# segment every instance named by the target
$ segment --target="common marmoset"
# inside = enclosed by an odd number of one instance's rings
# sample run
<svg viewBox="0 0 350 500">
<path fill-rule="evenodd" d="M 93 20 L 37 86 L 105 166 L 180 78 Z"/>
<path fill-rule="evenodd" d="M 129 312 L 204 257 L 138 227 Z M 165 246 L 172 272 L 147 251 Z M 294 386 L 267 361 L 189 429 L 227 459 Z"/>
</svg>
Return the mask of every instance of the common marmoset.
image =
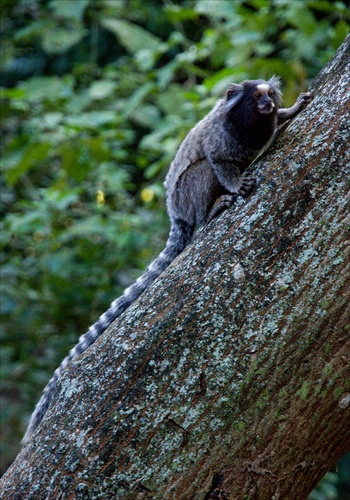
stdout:
<svg viewBox="0 0 350 500">
<path fill-rule="evenodd" d="M 167 208 L 171 224 L 170 233 L 165 248 L 150 265 L 145 273 L 133 285 L 126 289 L 121 297 L 112 302 L 109 308 L 86 332 L 57 369 L 45 389 L 31 417 L 23 442 L 26 444 L 42 419 L 49 406 L 55 391 L 56 382 L 67 364 L 74 358 L 87 350 L 121 313 L 123 313 L 181 252 L 190 242 L 196 225 L 206 224 L 234 201 L 237 195 L 245 195 L 254 187 L 255 179 L 245 175 L 245 171 L 260 154 L 266 149 L 272 140 L 278 125 L 298 114 L 312 98 L 310 93 L 301 94 L 291 108 L 280 109 L 281 99 L 280 82 L 278 78 L 274 77 L 267 81 L 261 80 L 248 81 L 230 85 L 225 98 L 218 101 L 214 108 L 190 131 L 181 144 L 167 174 L 165 184 L 167 192 Z"/>
</svg>

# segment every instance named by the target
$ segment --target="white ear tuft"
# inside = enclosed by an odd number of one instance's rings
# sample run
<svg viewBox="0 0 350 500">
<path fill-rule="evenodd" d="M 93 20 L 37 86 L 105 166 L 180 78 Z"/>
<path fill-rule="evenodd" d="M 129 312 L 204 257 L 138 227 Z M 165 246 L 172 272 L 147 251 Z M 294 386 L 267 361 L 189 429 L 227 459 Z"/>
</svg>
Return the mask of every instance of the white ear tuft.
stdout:
<svg viewBox="0 0 350 500">
<path fill-rule="evenodd" d="M 281 83 L 281 81 L 279 77 L 275 75 L 273 75 L 268 81 L 269 84 L 274 91 L 275 93 L 278 106 L 280 106 L 282 101 L 282 93 L 280 89 Z"/>
<path fill-rule="evenodd" d="M 281 80 L 280 79 L 277 75 L 273 75 L 268 81 L 268 84 L 275 88 L 276 89 L 280 89 L 281 84 Z"/>
</svg>

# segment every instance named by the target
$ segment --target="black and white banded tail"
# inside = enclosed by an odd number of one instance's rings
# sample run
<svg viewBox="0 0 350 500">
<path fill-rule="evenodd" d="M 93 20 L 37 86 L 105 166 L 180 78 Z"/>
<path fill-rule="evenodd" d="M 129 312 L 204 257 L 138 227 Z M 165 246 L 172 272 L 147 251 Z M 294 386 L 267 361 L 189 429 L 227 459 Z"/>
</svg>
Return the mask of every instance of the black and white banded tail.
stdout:
<svg viewBox="0 0 350 500">
<path fill-rule="evenodd" d="M 135 283 L 125 290 L 122 296 L 112 302 L 108 310 L 100 316 L 96 323 L 92 325 L 86 333 L 80 337 L 78 344 L 71 350 L 69 354 L 55 371 L 53 376 L 45 388 L 41 397 L 30 419 L 27 430 L 22 441 L 23 445 L 27 443 L 35 430 L 38 426 L 43 418 L 49 406 L 55 391 L 56 383 L 64 369 L 71 360 L 86 351 L 99 338 L 118 316 L 119 316 L 141 295 L 184 249 L 191 241 L 194 230 L 194 226 L 190 225 L 184 221 L 176 218 L 172 223 L 168 240 L 164 249 L 160 254 L 149 266 L 147 270 Z"/>
</svg>

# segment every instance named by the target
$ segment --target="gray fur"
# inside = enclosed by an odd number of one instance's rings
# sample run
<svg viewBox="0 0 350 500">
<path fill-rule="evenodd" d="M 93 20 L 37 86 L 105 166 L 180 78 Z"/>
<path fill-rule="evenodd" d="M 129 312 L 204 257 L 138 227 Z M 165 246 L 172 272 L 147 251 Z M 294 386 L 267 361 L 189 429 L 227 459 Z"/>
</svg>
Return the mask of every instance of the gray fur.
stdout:
<svg viewBox="0 0 350 500">
<path fill-rule="evenodd" d="M 165 183 L 167 191 L 167 207 L 171 225 L 169 237 L 164 250 L 150 265 L 146 273 L 142 276 L 117 299 L 111 304 L 109 309 L 86 332 L 57 369 L 45 389 L 31 417 L 23 442 L 27 443 L 44 416 L 55 393 L 56 382 L 67 365 L 72 359 L 86 351 L 105 331 L 119 315 L 123 313 L 182 251 L 191 241 L 195 226 L 206 224 L 215 217 L 225 208 L 233 203 L 237 195 L 245 195 L 254 187 L 255 179 L 245 175 L 245 171 L 251 164 L 272 141 L 277 125 L 293 117 L 300 112 L 313 97 L 309 94 L 301 94 L 291 109 L 279 109 L 281 98 L 279 78 L 273 77 L 268 81 L 260 80 L 243 82 L 238 85 L 233 83 L 228 89 L 226 98 L 218 101 L 214 108 L 189 132 L 180 146 L 167 175 Z"/>
</svg>

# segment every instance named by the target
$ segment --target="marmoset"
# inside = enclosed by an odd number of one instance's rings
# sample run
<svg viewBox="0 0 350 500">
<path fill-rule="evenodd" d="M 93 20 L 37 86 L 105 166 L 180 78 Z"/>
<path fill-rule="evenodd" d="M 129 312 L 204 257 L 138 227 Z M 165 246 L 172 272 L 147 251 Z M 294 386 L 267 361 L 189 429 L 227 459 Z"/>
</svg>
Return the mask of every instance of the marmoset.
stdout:
<svg viewBox="0 0 350 500">
<path fill-rule="evenodd" d="M 31 417 L 23 442 L 27 443 L 44 416 L 54 395 L 56 382 L 67 365 L 71 360 L 84 352 L 100 337 L 116 318 L 120 315 L 140 296 L 183 250 L 191 241 L 196 226 L 208 223 L 224 209 L 232 204 L 238 195 L 246 196 L 254 186 L 256 180 L 244 173 L 252 163 L 271 143 L 278 125 L 296 116 L 313 97 L 310 93 L 300 94 L 295 104 L 290 108 L 280 109 L 282 97 L 279 79 L 275 76 L 268 80 L 249 80 L 229 86 L 225 98 L 219 100 L 211 111 L 190 131 L 181 144 L 171 165 L 165 181 L 167 193 L 167 208 L 171 224 L 170 232 L 165 248 L 150 265 L 145 273 L 131 286 L 125 290 L 122 296 L 113 301 L 109 308 L 86 332 L 57 369 L 45 389 Z"/>
</svg>

